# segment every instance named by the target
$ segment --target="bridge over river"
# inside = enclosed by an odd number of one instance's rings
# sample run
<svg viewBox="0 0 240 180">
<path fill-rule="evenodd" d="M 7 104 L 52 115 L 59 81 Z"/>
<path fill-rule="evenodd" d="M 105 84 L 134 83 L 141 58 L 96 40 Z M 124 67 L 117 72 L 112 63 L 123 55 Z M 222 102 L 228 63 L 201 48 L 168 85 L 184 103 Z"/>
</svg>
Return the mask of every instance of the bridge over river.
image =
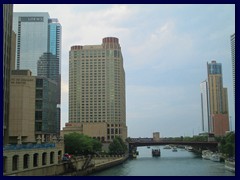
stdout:
<svg viewBox="0 0 240 180">
<path fill-rule="evenodd" d="M 185 141 L 179 140 L 179 141 L 164 139 L 160 139 L 157 141 L 153 140 L 153 138 L 128 138 L 127 142 L 129 143 L 129 148 L 130 152 L 134 149 L 141 146 L 149 146 L 166 145 L 170 145 L 168 144 L 174 145 L 178 145 L 191 146 L 195 149 L 199 150 L 208 149 L 214 151 L 216 151 L 218 147 L 218 142 L 214 141 Z"/>
</svg>

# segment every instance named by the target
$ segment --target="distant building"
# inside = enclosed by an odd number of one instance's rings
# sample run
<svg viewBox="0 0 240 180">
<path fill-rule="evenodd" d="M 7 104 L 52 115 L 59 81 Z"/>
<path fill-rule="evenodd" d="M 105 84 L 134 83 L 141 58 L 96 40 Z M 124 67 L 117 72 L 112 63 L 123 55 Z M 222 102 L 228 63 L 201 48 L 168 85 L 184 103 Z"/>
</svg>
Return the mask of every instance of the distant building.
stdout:
<svg viewBox="0 0 240 180">
<path fill-rule="evenodd" d="M 13 5 L 11 4 L 3 4 L 3 144 L 7 144 L 8 143 L 9 123 L 9 104 L 10 84 L 10 77 L 11 65 L 11 61 L 12 55 L 11 57 L 12 48 L 11 50 L 12 40 L 12 31 L 13 11 Z"/>
<path fill-rule="evenodd" d="M 69 55 L 69 122 L 63 130 L 68 132 L 72 127 L 77 128 L 73 124 L 79 123 L 78 124 L 80 130 L 79 132 L 95 137 L 103 141 L 112 141 L 115 136 L 121 136 L 124 141 L 127 137 L 125 97 L 125 74 L 123 66 L 123 59 L 118 38 L 112 37 L 104 38 L 101 45 L 72 46 Z M 84 132 L 84 127 L 86 127 L 86 131 Z"/>
<path fill-rule="evenodd" d="M 228 114 L 214 114 L 212 115 L 213 125 L 213 131 L 216 137 L 217 136 L 224 136 L 226 133 L 227 132 L 229 131 L 229 123 Z"/>
<path fill-rule="evenodd" d="M 223 88 L 222 71 L 222 64 L 217 62 L 213 60 L 211 63 L 207 63 L 208 81 L 208 86 L 210 110 L 210 116 L 213 128 L 210 128 L 215 135 L 218 136 L 224 136 L 226 131 L 229 131 L 228 105 L 227 90 L 227 88 Z M 218 130 L 221 129 L 221 131 Z"/>
<path fill-rule="evenodd" d="M 210 128 L 212 127 L 212 122 L 210 121 L 209 114 L 210 116 L 209 109 L 209 105 L 208 88 L 208 84 L 206 79 L 205 81 L 204 81 L 200 84 L 201 96 L 201 101 L 202 117 L 202 130 L 203 132 L 207 132 L 208 133 L 212 131 Z"/>
<path fill-rule="evenodd" d="M 209 92 L 210 108 L 210 112 L 211 114 L 215 114 L 222 113 L 223 111 L 223 98 L 222 100 L 223 95 L 223 91 L 222 72 L 222 64 L 215 61 L 211 61 L 213 62 L 207 64 L 208 72 L 208 76 Z"/>
<path fill-rule="evenodd" d="M 160 141 L 160 133 L 158 132 L 153 132 L 153 141 L 156 141 L 154 142 Z"/>
<path fill-rule="evenodd" d="M 230 40 L 231 38 L 231 48 L 232 62 L 232 67 L 233 81 L 233 87 L 234 101 L 234 110 L 235 108 L 235 32 L 232 36 L 231 34 Z"/>
</svg>

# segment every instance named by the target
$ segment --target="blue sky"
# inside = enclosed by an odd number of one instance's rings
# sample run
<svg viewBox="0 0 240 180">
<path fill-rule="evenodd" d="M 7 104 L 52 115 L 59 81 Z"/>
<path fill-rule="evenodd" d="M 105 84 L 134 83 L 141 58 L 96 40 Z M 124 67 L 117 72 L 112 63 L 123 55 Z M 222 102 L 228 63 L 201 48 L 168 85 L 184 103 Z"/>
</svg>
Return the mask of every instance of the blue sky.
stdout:
<svg viewBox="0 0 240 180">
<path fill-rule="evenodd" d="M 171 136 L 191 136 L 201 132 L 201 113 L 200 90 L 200 83 L 207 78 L 207 63 L 214 59 L 218 62 L 222 63 L 223 71 L 223 85 L 228 88 L 229 108 L 230 115 L 232 118 L 232 129 L 235 129 L 235 120 L 233 99 L 231 51 L 230 46 L 230 37 L 235 31 L 235 5 L 220 4 L 210 5 L 212 4 L 200 5 L 172 4 L 138 5 L 122 4 L 89 5 L 85 4 L 73 5 L 68 4 L 62 5 L 37 5 L 35 4 L 27 5 L 15 4 L 13 12 L 49 12 L 51 18 L 58 18 L 62 26 L 62 115 L 62 128 L 68 120 L 68 53 L 72 45 L 82 45 L 101 44 L 102 38 L 110 36 L 118 37 L 120 42 L 124 59 L 124 65 L 126 76 L 126 108 L 127 116 L 128 136 L 135 137 L 151 137 L 154 131 L 160 132 L 160 136 L 166 137 Z"/>
</svg>

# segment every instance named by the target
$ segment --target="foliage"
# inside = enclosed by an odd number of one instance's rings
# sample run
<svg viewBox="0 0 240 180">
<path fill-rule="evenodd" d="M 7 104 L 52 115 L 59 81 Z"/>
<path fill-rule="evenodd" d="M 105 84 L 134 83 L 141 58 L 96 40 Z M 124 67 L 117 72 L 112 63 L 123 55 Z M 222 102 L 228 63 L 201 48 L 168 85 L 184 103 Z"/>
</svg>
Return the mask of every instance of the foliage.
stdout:
<svg viewBox="0 0 240 180">
<path fill-rule="evenodd" d="M 77 133 L 73 132 L 75 133 L 66 134 L 64 137 L 65 148 L 65 152 L 66 152 L 70 154 L 78 155 L 81 154 L 81 155 L 92 154 L 96 152 L 101 151 L 102 146 L 101 142 L 100 142 L 96 139 L 94 139 L 85 135 Z"/>
<path fill-rule="evenodd" d="M 113 139 L 113 142 L 110 143 L 109 146 L 109 153 L 112 154 L 119 154 L 117 155 L 124 154 L 126 151 L 127 153 L 127 146 L 123 141 L 121 138 L 121 137 L 118 136 Z"/>
<path fill-rule="evenodd" d="M 219 137 L 218 136 L 217 141 L 220 142 L 220 146 L 219 148 L 220 152 L 221 152 L 227 155 L 227 157 L 234 157 L 235 155 L 235 133 L 233 132 L 228 133 L 225 137 Z"/>
</svg>

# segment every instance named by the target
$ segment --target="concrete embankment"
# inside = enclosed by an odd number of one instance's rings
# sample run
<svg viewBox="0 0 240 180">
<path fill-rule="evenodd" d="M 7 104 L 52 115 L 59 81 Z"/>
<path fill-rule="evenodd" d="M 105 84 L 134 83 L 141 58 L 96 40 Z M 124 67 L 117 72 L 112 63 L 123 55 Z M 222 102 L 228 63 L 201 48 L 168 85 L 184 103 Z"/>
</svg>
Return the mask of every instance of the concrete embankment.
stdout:
<svg viewBox="0 0 240 180">
<path fill-rule="evenodd" d="M 37 168 L 27 169 L 22 171 L 16 172 L 10 173 L 12 174 L 7 174 L 7 176 L 62 176 L 83 176 L 88 175 L 94 172 L 109 168 L 118 165 L 122 163 L 126 160 L 128 159 L 128 155 L 114 155 L 112 156 L 106 155 L 102 156 L 98 156 L 80 157 L 74 158 L 70 161 L 60 162 L 57 164 L 45 166 Z"/>
<path fill-rule="evenodd" d="M 94 157 L 89 164 L 89 165 L 90 166 L 85 169 L 75 169 L 75 171 L 70 172 L 63 175 L 70 176 L 84 176 L 89 175 L 95 172 L 107 169 L 115 166 L 121 164 L 128 159 L 128 155 L 123 155 L 125 156 L 110 156 L 98 157 Z"/>
</svg>

